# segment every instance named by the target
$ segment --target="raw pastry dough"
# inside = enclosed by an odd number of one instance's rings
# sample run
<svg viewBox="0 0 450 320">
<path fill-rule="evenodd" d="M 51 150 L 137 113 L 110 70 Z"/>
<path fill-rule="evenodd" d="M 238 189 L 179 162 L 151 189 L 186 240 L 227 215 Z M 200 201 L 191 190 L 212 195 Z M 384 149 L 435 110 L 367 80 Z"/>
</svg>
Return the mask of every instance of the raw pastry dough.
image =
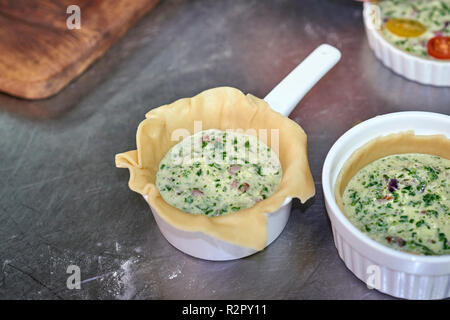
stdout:
<svg viewBox="0 0 450 320">
<path fill-rule="evenodd" d="M 443 135 L 415 135 L 413 131 L 407 131 L 379 137 L 370 141 L 354 152 L 352 154 L 345 163 L 340 172 L 335 185 L 335 199 L 342 212 L 345 214 L 342 200 L 342 196 L 348 183 L 356 173 L 371 162 L 389 155 L 409 153 L 418 153 L 436 155 L 450 160 L 450 139 Z"/>
<path fill-rule="evenodd" d="M 261 250 L 265 247 L 267 239 L 267 213 L 277 211 L 287 197 L 298 198 L 303 202 L 315 195 L 315 186 L 309 167 L 307 155 L 307 137 L 301 127 L 293 121 L 270 108 L 266 102 L 250 94 L 245 95 L 239 90 L 228 87 L 221 87 L 205 91 L 191 98 L 185 98 L 152 110 L 146 114 L 146 119 L 140 123 L 137 133 L 137 150 L 116 154 L 116 166 L 120 168 L 128 168 L 130 172 L 129 187 L 134 191 L 148 196 L 149 203 L 166 222 L 179 229 L 187 231 L 200 231 L 219 239 L 245 247 Z M 231 129 L 256 130 L 267 129 L 267 144 L 275 150 L 271 145 L 271 129 L 278 129 L 279 137 L 278 155 L 283 169 L 283 176 L 278 189 L 274 194 L 250 208 L 222 216 L 210 217 L 186 213 L 166 203 L 161 196 L 155 184 L 155 180 L 159 162 L 173 145 L 180 141 L 172 141 L 171 136 L 175 129 L 186 129 L 194 135 L 194 121 L 202 121 L 202 130 L 213 129 L 227 130 Z"/>
</svg>

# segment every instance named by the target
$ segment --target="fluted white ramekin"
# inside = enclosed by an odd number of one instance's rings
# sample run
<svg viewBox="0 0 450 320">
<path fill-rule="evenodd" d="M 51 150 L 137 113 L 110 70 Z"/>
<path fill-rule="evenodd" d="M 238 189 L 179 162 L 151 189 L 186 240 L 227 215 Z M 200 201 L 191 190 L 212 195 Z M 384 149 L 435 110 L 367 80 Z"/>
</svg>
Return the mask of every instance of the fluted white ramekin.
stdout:
<svg viewBox="0 0 450 320">
<path fill-rule="evenodd" d="M 383 245 L 373 240 L 363 233 L 350 222 L 338 206 L 334 194 L 335 183 L 342 167 L 352 153 L 368 142 L 380 136 L 398 132 L 413 131 L 417 135 L 426 135 L 443 134 L 450 138 L 450 116 L 441 114 L 426 112 L 398 112 L 375 117 L 359 124 L 349 130 L 337 140 L 330 150 L 325 160 L 322 173 L 322 182 L 326 208 L 331 222 L 335 245 L 341 258 L 345 264 L 358 278 L 372 287 L 384 293 L 397 297 L 409 299 L 440 299 L 450 297 L 450 255 L 438 256 L 423 256 L 402 252 Z"/>
<path fill-rule="evenodd" d="M 445 86 L 450 86 L 450 61 L 441 61 L 422 58 L 412 55 L 399 49 L 385 39 L 378 30 L 376 21 L 378 13 L 376 4 L 365 2 L 363 12 L 363 19 L 369 44 L 378 59 L 379 59 L 390 69 L 406 78 L 426 85 Z"/>
</svg>

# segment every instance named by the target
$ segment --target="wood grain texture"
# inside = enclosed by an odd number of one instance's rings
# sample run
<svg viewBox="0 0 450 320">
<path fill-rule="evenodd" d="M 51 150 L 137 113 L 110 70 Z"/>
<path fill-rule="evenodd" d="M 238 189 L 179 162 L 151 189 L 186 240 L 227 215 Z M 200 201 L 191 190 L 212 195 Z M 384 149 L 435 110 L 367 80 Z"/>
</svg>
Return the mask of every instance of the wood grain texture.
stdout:
<svg viewBox="0 0 450 320">
<path fill-rule="evenodd" d="M 0 0 L 0 91 L 19 97 L 29 99 L 40 99 L 49 97 L 57 93 L 82 72 L 99 57 L 134 24 L 154 6 L 160 0 L 33 0 Z M 74 4 L 81 8 L 81 29 L 69 30 L 66 25 L 66 20 L 69 16 L 66 12 L 67 7 Z"/>
</svg>

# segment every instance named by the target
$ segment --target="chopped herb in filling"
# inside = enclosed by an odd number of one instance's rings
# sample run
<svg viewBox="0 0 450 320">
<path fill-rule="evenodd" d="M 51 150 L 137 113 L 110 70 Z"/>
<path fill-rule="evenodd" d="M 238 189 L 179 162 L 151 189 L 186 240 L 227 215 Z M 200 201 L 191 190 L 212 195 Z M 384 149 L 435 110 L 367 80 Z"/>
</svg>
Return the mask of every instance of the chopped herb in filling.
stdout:
<svg viewBox="0 0 450 320">
<path fill-rule="evenodd" d="M 380 9 L 380 15 L 382 26 L 380 32 L 384 38 L 398 48 L 418 57 L 433 59 L 429 54 L 427 50 L 428 41 L 435 36 L 450 36 L 450 0 L 381 0 L 376 3 Z M 398 23 L 398 31 L 390 29 L 387 23 L 390 19 L 407 20 L 406 23 Z M 409 36 L 402 35 L 402 31 L 407 33 L 416 28 L 416 25 L 421 25 L 424 30 L 416 34 L 413 33 Z"/>
<path fill-rule="evenodd" d="M 277 189 L 282 177 L 282 169 L 277 155 L 268 147 L 252 135 L 235 132 L 228 132 L 213 129 L 199 132 L 182 140 L 171 149 L 160 162 L 156 178 L 157 187 L 166 202 L 188 213 L 216 216 L 234 212 L 250 207 L 272 195 Z"/>
<path fill-rule="evenodd" d="M 423 154 L 403 154 L 389 156 L 375 161 L 362 169 L 350 180 L 343 195 L 345 213 L 354 225 L 376 241 L 396 249 L 413 253 L 427 255 L 437 255 L 450 254 L 449 242 L 450 236 L 450 160 L 436 156 Z"/>
</svg>

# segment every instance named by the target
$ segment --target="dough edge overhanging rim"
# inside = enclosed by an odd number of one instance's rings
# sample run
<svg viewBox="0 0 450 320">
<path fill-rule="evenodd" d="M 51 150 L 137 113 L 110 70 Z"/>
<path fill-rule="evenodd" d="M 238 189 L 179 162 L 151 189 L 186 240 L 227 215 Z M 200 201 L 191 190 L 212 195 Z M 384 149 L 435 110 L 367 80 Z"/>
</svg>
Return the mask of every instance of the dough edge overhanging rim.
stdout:
<svg viewBox="0 0 450 320">
<path fill-rule="evenodd" d="M 315 194 L 314 181 L 309 166 L 307 154 L 307 136 L 298 124 L 270 108 L 265 101 L 250 94 L 244 95 L 240 90 L 229 87 L 220 87 L 204 91 L 193 97 L 180 99 L 170 104 L 156 108 L 147 113 L 144 120 L 139 125 L 136 136 L 137 150 L 117 154 L 115 160 L 118 168 L 128 168 L 130 173 L 129 185 L 130 189 L 143 195 L 147 195 L 149 204 L 166 222 L 178 229 L 193 232 L 202 232 L 216 238 L 241 246 L 257 250 L 263 250 L 267 241 L 267 213 L 276 212 L 287 198 L 298 198 L 303 203 Z M 267 143 L 271 148 L 271 129 L 278 129 L 279 135 L 278 155 L 283 169 L 283 176 L 277 191 L 265 200 L 259 202 L 252 207 L 222 216 L 210 217 L 186 213 L 170 205 L 164 201 L 155 184 L 156 174 L 160 160 L 178 141 L 171 141 L 171 133 L 177 129 L 186 129 L 194 135 L 194 121 L 202 121 L 202 130 L 212 129 L 227 130 L 242 129 L 267 130 Z"/>
</svg>

